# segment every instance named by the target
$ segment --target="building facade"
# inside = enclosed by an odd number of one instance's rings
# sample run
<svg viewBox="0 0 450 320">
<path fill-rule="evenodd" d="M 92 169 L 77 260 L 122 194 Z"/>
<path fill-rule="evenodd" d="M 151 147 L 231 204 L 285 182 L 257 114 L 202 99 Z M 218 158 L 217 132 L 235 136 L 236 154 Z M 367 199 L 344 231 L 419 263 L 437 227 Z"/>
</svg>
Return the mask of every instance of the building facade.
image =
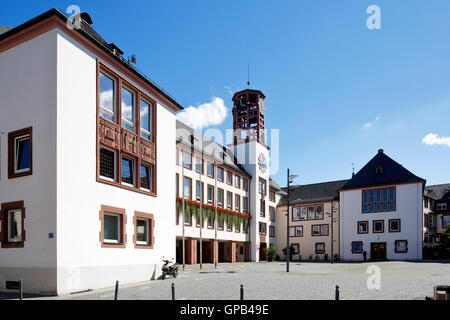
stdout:
<svg viewBox="0 0 450 320">
<path fill-rule="evenodd" d="M 51 10 L 36 18 L 0 35 L 0 94 L 2 98 L 0 112 L 1 141 L 0 192 L 1 214 L 0 290 L 11 289 L 19 279 L 23 279 L 25 292 L 41 294 L 65 294 L 81 290 L 111 286 L 118 280 L 123 283 L 157 278 L 161 272 L 161 256 L 175 256 L 175 216 L 167 213 L 176 210 L 172 195 L 176 185 L 173 177 L 174 149 L 164 147 L 175 140 L 176 124 L 176 112 L 182 108 L 178 103 L 133 68 L 121 55 L 120 50 L 115 45 L 106 43 L 91 27 L 92 21 L 87 14 L 79 15 L 78 28 L 67 28 L 68 19 L 57 10 Z"/>
<path fill-rule="evenodd" d="M 389 157 L 380 149 L 376 156 L 369 161 L 359 172 L 348 181 L 340 191 L 340 249 L 341 259 L 347 261 L 364 261 L 364 251 L 367 259 L 376 260 L 422 260 L 423 214 L 423 208 L 422 203 L 425 180 L 416 176 Z"/>
</svg>

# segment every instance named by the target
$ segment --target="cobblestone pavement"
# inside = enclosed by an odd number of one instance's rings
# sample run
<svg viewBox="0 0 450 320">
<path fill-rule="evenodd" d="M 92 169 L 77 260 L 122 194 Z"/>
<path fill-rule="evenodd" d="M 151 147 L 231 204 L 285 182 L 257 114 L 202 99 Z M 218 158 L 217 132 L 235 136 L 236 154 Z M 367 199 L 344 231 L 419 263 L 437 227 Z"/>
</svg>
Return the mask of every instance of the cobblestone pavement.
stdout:
<svg viewBox="0 0 450 320">
<path fill-rule="evenodd" d="M 185 300 L 207 300 L 211 299 L 226 300 L 238 300 L 242 283 L 245 289 L 245 299 L 265 300 L 282 299 L 308 300 L 315 299 L 334 299 L 335 286 L 339 284 L 341 300 L 350 299 L 409 299 L 418 299 L 423 300 L 427 296 L 432 297 L 434 285 L 450 285 L 450 261 L 442 262 L 394 262 L 362 263 L 338 263 L 333 265 L 326 263 L 305 263 L 291 262 L 289 274 L 285 272 L 285 263 L 275 262 L 223 264 L 219 264 L 218 269 L 214 269 L 214 265 L 206 264 L 201 271 L 198 266 L 186 266 L 186 270 L 176 279 L 157 280 L 119 286 L 119 300 L 171 300 L 171 284 L 175 283 L 176 293 L 176 299 Z M 66 296 L 34 299 L 90 300 L 95 299 L 110 300 L 114 299 L 114 287 Z M 369 276 L 366 269 L 373 264 L 379 267 L 381 272 L 381 288 L 372 290 L 367 289 L 367 280 Z"/>
</svg>

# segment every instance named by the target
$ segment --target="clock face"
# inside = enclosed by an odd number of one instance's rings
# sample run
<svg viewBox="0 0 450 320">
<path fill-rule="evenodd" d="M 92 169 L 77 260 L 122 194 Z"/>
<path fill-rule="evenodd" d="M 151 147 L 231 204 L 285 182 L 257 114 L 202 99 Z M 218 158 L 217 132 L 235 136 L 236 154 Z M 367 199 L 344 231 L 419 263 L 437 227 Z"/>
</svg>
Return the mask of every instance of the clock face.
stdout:
<svg viewBox="0 0 450 320">
<path fill-rule="evenodd" d="M 246 96 L 242 96 L 236 101 L 236 105 L 235 105 L 237 112 L 241 112 L 246 110 L 248 106 L 248 100 Z"/>
<path fill-rule="evenodd" d="M 265 173 L 267 169 L 267 162 L 265 157 L 264 154 L 261 153 L 258 158 L 259 170 L 263 173 Z"/>
</svg>

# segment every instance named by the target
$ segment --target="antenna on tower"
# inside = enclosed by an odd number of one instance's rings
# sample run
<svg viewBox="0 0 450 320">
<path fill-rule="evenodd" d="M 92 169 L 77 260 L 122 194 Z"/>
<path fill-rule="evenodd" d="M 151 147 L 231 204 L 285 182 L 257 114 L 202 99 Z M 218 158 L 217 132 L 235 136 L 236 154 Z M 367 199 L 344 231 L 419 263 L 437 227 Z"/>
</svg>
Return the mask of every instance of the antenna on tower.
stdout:
<svg viewBox="0 0 450 320">
<path fill-rule="evenodd" d="M 247 83 L 249 89 L 250 87 L 250 72 L 249 61 L 248 64 L 248 82 Z"/>
</svg>

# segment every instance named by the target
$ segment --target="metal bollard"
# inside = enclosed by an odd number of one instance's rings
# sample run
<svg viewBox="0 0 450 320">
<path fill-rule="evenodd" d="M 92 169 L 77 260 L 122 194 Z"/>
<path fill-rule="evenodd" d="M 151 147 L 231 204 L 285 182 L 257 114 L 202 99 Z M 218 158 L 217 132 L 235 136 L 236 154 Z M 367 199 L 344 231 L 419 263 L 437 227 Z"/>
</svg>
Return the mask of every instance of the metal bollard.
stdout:
<svg viewBox="0 0 450 320">
<path fill-rule="evenodd" d="M 240 300 L 244 300 L 244 288 L 242 284 L 240 286 Z"/>
<path fill-rule="evenodd" d="M 23 300 L 23 281 L 21 278 L 19 281 L 19 300 Z"/>
<path fill-rule="evenodd" d="M 340 290 L 339 292 L 339 287 L 340 286 L 336 285 L 335 292 L 335 300 L 339 300 Z"/>
<path fill-rule="evenodd" d="M 172 300 L 175 300 L 175 286 L 173 282 L 171 286 L 172 290 Z"/>
<path fill-rule="evenodd" d="M 118 295 L 119 285 L 119 281 L 116 281 L 115 290 L 114 300 L 118 300 Z"/>
</svg>

